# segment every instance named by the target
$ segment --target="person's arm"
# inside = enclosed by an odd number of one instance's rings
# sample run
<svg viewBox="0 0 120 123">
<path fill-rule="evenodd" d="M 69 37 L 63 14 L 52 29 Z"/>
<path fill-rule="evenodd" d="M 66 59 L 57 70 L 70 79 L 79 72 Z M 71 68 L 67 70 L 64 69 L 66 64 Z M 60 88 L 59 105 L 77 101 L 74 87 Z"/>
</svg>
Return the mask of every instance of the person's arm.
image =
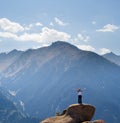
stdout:
<svg viewBox="0 0 120 123">
<path fill-rule="evenodd" d="M 86 90 L 86 88 L 84 88 L 83 87 L 82 92 Z"/>
</svg>

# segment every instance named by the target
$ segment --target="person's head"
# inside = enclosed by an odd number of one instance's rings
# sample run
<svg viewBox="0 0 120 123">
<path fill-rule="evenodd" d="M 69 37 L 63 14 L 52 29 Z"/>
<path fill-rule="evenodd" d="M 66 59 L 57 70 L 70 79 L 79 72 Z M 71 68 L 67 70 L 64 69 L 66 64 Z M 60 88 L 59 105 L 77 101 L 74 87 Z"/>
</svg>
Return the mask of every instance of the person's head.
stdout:
<svg viewBox="0 0 120 123">
<path fill-rule="evenodd" d="M 82 90 L 79 88 L 78 87 L 77 92 L 80 92 Z"/>
</svg>

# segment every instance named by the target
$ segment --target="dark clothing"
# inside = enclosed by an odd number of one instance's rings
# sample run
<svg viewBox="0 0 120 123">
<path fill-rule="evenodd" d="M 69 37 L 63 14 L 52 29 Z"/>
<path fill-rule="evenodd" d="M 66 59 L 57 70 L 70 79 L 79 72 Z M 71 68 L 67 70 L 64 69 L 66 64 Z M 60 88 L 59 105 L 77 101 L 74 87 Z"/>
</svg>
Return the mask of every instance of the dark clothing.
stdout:
<svg viewBox="0 0 120 123">
<path fill-rule="evenodd" d="M 82 104 L 82 95 L 78 95 L 78 103 L 81 104 Z"/>
</svg>

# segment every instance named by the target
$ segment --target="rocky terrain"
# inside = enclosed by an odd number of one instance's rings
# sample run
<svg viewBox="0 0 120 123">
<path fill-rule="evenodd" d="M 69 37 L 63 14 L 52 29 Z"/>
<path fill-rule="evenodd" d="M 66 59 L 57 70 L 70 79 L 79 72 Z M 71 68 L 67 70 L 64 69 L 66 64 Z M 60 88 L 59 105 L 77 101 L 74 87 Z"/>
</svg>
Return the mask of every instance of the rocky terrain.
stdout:
<svg viewBox="0 0 120 123">
<path fill-rule="evenodd" d="M 64 110 L 62 114 L 58 116 L 53 116 L 55 117 L 48 118 L 41 122 L 42 123 L 106 123 L 102 120 L 89 121 L 93 118 L 95 111 L 95 107 L 87 104 L 80 104 L 82 105 L 78 104 L 74 104 L 70 105 L 66 110 Z"/>
</svg>

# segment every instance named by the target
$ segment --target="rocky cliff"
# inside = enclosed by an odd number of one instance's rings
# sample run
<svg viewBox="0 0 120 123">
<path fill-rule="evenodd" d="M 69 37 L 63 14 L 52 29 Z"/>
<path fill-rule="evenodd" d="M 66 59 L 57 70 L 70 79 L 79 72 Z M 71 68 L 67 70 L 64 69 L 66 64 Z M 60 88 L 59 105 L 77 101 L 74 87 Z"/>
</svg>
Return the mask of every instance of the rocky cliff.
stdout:
<svg viewBox="0 0 120 123">
<path fill-rule="evenodd" d="M 74 104 L 72 105 L 71 105 L 65 110 L 63 112 L 60 116 L 56 116 L 49 118 L 48 118 L 41 122 L 42 123 L 106 123 L 102 120 L 96 120 L 92 122 L 90 121 L 93 117 L 95 112 L 95 107 L 87 104 L 79 105 L 81 104 Z"/>
</svg>

